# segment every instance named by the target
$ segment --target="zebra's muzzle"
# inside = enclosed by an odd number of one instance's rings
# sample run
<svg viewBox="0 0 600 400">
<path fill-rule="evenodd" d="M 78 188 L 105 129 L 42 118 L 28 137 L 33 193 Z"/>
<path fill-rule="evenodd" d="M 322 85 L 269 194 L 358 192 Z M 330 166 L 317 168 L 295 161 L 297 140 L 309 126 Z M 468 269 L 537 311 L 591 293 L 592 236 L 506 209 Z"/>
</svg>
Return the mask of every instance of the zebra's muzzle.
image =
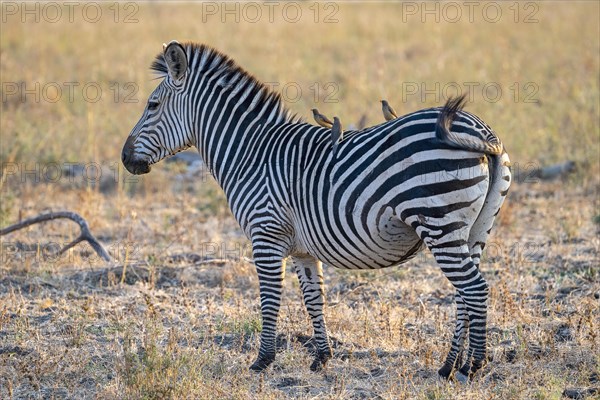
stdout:
<svg viewBox="0 0 600 400">
<path fill-rule="evenodd" d="M 127 163 L 123 163 L 126 169 L 131 173 L 135 175 L 139 175 L 149 173 L 151 169 L 151 168 L 148 162 L 140 160 L 138 160 L 131 162 Z"/>
<path fill-rule="evenodd" d="M 134 147 L 130 136 L 127 140 L 123 148 L 122 153 L 122 160 L 123 164 L 127 170 L 131 173 L 135 175 L 147 174 L 151 170 L 150 163 L 146 160 L 141 159 L 135 156 Z"/>
</svg>

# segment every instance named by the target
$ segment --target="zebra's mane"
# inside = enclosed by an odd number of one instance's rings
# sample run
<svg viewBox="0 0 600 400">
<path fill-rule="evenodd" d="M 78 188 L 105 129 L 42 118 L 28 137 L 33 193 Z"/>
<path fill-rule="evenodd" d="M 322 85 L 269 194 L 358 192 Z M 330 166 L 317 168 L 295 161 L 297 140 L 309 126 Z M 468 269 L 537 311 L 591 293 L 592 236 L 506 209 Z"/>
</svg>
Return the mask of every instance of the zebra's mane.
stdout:
<svg viewBox="0 0 600 400">
<path fill-rule="evenodd" d="M 288 122 L 293 123 L 302 122 L 302 118 L 292 113 L 284 104 L 280 94 L 276 92 L 245 70 L 227 55 L 209 46 L 202 44 L 188 42 L 182 44 L 186 52 L 189 64 L 188 68 L 191 74 L 207 74 L 218 75 L 218 85 L 232 91 L 243 99 L 248 97 L 253 99 L 251 107 L 256 110 L 266 109 L 267 122 L 280 123 Z M 168 74 L 168 68 L 162 52 L 157 55 L 150 68 L 154 72 L 164 79 Z"/>
</svg>

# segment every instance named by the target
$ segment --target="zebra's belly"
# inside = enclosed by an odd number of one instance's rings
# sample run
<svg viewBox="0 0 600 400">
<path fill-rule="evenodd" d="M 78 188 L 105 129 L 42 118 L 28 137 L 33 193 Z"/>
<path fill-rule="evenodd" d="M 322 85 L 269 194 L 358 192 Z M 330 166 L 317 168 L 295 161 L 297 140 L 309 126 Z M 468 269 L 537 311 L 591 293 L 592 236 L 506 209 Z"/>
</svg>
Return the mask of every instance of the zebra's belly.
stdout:
<svg viewBox="0 0 600 400">
<path fill-rule="evenodd" d="M 309 234 L 299 235 L 297 246 L 301 251 L 310 254 L 330 266 L 347 269 L 376 269 L 389 267 L 403 263 L 415 257 L 425 246 L 412 228 L 398 219 L 390 207 L 386 207 L 367 226 L 357 227 L 351 216 L 334 220 L 327 220 L 314 229 Z"/>
</svg>

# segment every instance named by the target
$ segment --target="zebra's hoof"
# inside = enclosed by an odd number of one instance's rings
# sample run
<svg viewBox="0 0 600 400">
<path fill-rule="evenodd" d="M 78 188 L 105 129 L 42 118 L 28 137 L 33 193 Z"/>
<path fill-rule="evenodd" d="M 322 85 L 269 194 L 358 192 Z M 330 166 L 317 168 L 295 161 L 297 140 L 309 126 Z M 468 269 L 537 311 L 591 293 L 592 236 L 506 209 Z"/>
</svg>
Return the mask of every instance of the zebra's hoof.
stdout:
<svg viewBox="0 0 600 400">
<path fill-rule="evenodd" d="M 311 365 L 310 368 L 310 370 L 314 372 L 318 372 L 322 371 L 324 367 L 324 363 L 322 363 L 319 359 L 315 359 Z"/>
<path fill-rule="evenodd" d="M 471 363 L 467 362 L 456 372 L 455 377 L 457 381 L 464 384 L 468 382 L 472 375 L 471 374 Z"/>
<path fill-rule="evenodd" d="M 438 371 L 438 375 L 443 378 L 447 380 L 449 380 L 453 369 L 453 367 L 447 364 L 444 364 Z"/>
<path fill-rule="evenodd" d="M 250 367 L 250 371 L 251 370 L 255 372 L 261 372 L 267 368 L 274 360 L 274 357 L 267 358 L 263 358 L 259 357 Z"/>
<path fill-rule="evenodd" d="M 314 372 L 318 372 L 322 371 L 325 367 L 328 360 L 328 359 L 323 360 L 317 357 L 314 360 L 310 367 L 310 370 Z"/>
<path fill-rule="evenodd" d="M 332 357 L 332 353 L 330 349 L 329 351 L 324 352 L 320 352 L 315 358 L 313 362 L 310 367 L 310 370 L 314 372 L 318 372 L 323 370 L 327 363 Z"/>
<path fill-rule="evenodd" d="M 461 371 L 457 371 L 455 375 L 456 380 L 461 383 L 464 384 L 466 384 L 467 383 L 469 379 L 467 375 L 463 374 Z"/>
</svg>

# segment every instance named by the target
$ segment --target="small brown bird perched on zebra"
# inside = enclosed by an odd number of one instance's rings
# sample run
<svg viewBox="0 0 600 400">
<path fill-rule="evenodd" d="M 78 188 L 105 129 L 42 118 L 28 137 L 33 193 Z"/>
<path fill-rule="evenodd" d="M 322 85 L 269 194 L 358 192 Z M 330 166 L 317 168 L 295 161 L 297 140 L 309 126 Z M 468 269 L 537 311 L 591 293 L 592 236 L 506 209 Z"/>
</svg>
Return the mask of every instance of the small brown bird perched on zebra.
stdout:
<svg viewBox="0 0 600 400">
<path fill-rule="evenodd" d="M 394 119 L 398 118 L 398 116 L 395 111 L 389 104 L 386 100 L 381 100 L 383 114 L 386 121 L 390 121 Z"/>
<path fill-rule="evenodd" d="M 343 134 L 344 134 L 341 122 L 337 116 L 334 119 L 333 125 L 331 129 L 331 137 L 333 148 L 333 153 L 336 154 L 338 145 L 343 139 Z"/>
<path fill-rule="evenodd" d="M 150 97 L 141 118 L 128 137 L 122 152 L 123 163 L 131 173 L 142 174 L 150 171 L 150 166 L 166 156 L 194 145 L 226 196 L 232 213 L 251 242 L 259 281 L 262 322 L 260 353 L 250 369 L 261 371 L 275 360 L 276 327 L 281 301 L 284 271 L 282 260 L 290 256 L 299 279 L 305 305 L 312 320 L 318 353 L 310 368 L 320 370 L 332 356 L 323 310 L 325 302 L 321 261 L 339 269 L 377 269 L 395 266 L 414 258 L 425 246 L 432 252 L 440 268 L 455 288 L 457 307 L 456 327 L 448 355 L 439 373 L 448 379 L 457 368 L 457 379 L 464 380 L 481 368 L 486 359 L 486 323 L 488 286 L 479 269 L 481 255 L 494 221 L 509 188 L 511 178 L 508 155 L 494 132 L 477 117 L 462 110 L 464 98 L 449 100 L 444 107 L 424 109 L 360 131 L 346 131 L 334 154 L 330 130 L 300 121 L 287 110 L 279 96 L 232 61 L 229 57 L 207 46 L 173 41 L 155 59 L 152 67 L 163 79 Z M 467 353 L 463 354 L 468 335 Z"/>
<path fill-rule="evenodd" d="M 333 124 L 333 123 L 329 118 L 322 114 L 316 109 L 312 109 L 314 120 L 321 126 L 327 128 L 332 128 Z"/>
</svg>

